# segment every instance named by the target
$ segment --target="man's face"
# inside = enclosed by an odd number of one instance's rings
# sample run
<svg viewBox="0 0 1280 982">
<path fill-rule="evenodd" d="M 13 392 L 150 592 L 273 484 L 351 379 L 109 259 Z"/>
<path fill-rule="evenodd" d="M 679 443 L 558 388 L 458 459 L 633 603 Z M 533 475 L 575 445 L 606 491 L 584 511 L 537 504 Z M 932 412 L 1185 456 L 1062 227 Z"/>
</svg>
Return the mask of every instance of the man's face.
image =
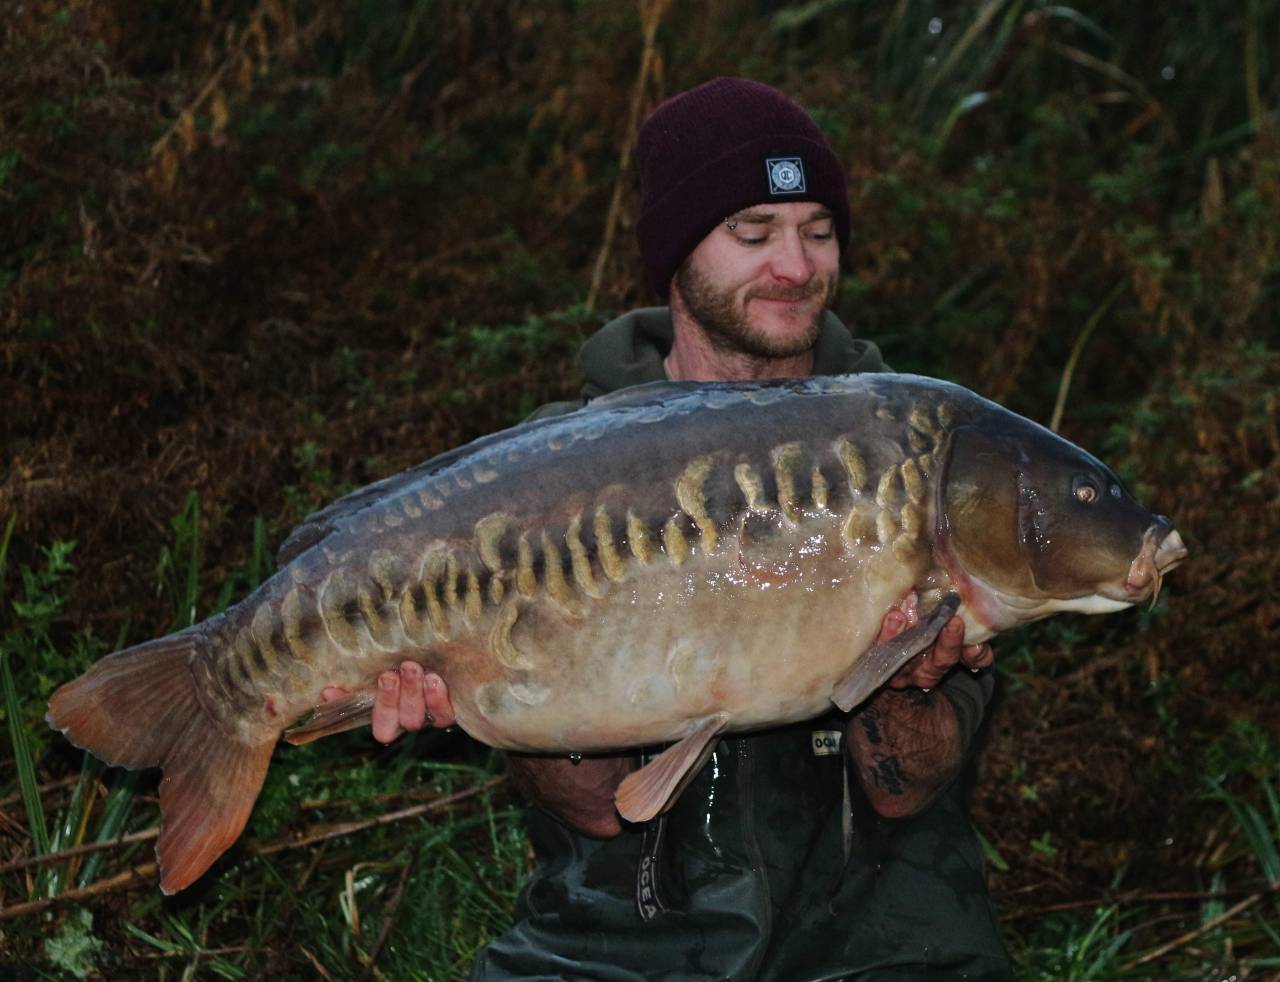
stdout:
<svg viewBox="0 0 1280 982">
<path fill-rule="evenodd" d="M 700 242 L 674 276 L 672 286 L 672 306 L 682 305 L 717 347 L 760 358 L 786 358 L 811 350 L 817 338 L 823 312 L 834 299 L 838 278 L 839 248 L 830 211 L 819 204 L 800 202 L 757 205 L 728 217 Z"/>
</svg>

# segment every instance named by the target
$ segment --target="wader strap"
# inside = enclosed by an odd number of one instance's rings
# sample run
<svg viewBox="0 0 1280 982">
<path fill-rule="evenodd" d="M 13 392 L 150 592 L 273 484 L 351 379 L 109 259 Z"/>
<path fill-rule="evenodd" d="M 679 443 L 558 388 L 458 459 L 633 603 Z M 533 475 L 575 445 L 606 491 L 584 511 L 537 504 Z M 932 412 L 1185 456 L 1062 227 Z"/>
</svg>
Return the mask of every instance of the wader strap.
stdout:
<svg viewBox="0 0 1280 982">
<path fill-rule="evenodd" d="M 850 781 L 850 772 L 851 762 L 843 760 L 841 769 L 843 785 L 842 824 L 843 860 L 847 864 L 851 853 L 853 836 L 853 823 Z"/>
<path fill-rule="evenodd" d="M 640 858 L 637 869 L 636 892 L 636 903 L 638 912 L 642 920 L 649 921 L 668 908 L 661 883 L 661 852 L 666 835 L 667 817 L 665 813 L 644 823 Z M 657 754 L 644 750 L 640 755 L 641 766 L 648 764 Z"/>
<path fill-rule="evenodd" d="M 663 814 L 645 824 L 642 841 L 642 849 L 637 873 L 636 894 L 637 909 L 642 920 L 649 921 L 668 909 L 662 886 L 660 855 L 666 832 L 667 816 Z"/>
</svg>

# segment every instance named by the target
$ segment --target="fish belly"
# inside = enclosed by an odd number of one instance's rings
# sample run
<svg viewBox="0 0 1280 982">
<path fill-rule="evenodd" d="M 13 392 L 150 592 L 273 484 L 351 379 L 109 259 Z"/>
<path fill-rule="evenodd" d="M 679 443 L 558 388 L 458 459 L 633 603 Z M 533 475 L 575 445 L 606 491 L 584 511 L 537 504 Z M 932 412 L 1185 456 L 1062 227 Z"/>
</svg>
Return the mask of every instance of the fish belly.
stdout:
<svg viewBox="0 0 1280 982">
<path fill-rule="evenodd" d="M 600 751 L 680 739 L 701 719 L 718 711 L 730 714 L 730 730 L 758 729 L 813 717 L 830 708 L 832 685 L 873 643 L 885 612 L 913 586 L 921 572 L 876 545 L 850 550 L 832 542 L 839 534 L 831 528 L 795 534 L 786 546 L 762 557 L 730 543 L 718 554 L 695 556 L 678 568 L 642 570 L 572 616 L 545 604 L 530 605 L 514 624 L 506 641 L 523 666 L 449 689 L 462 727 L 486 742 L 509 749 L 565 753 Z"/>
</svg>

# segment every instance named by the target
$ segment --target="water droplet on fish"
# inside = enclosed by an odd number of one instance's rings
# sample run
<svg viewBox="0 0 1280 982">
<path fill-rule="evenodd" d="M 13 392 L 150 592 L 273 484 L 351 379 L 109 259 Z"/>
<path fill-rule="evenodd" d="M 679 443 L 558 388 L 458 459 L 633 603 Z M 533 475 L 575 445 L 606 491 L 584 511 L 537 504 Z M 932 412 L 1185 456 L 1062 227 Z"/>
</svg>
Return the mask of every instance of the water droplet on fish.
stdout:
<svg viewBox="0 0 1280 982">
<path fill-rule="evenodd" d="M 577 752 L 569 753 L 569 759 L 572 765 L 577 766 L 582 760 L 582 754 Z"/>
</svg>

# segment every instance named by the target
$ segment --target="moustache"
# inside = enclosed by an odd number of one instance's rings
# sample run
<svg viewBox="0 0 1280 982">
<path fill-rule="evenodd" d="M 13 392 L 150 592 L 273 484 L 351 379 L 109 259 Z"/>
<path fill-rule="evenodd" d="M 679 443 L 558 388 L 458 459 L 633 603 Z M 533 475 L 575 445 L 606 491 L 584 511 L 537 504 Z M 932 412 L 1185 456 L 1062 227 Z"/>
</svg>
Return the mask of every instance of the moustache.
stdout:
<svg viewBox="0 0 1280 982">
<path fill-rule="evenodd" d="M 826 281 L 816 279 L 801 287 L 751 290 L 747 295 L 747 300 L 754 299 L 763 299 L 772 301 L 796 303 L 825 295 L 826 291 Z"/>
</svg>

